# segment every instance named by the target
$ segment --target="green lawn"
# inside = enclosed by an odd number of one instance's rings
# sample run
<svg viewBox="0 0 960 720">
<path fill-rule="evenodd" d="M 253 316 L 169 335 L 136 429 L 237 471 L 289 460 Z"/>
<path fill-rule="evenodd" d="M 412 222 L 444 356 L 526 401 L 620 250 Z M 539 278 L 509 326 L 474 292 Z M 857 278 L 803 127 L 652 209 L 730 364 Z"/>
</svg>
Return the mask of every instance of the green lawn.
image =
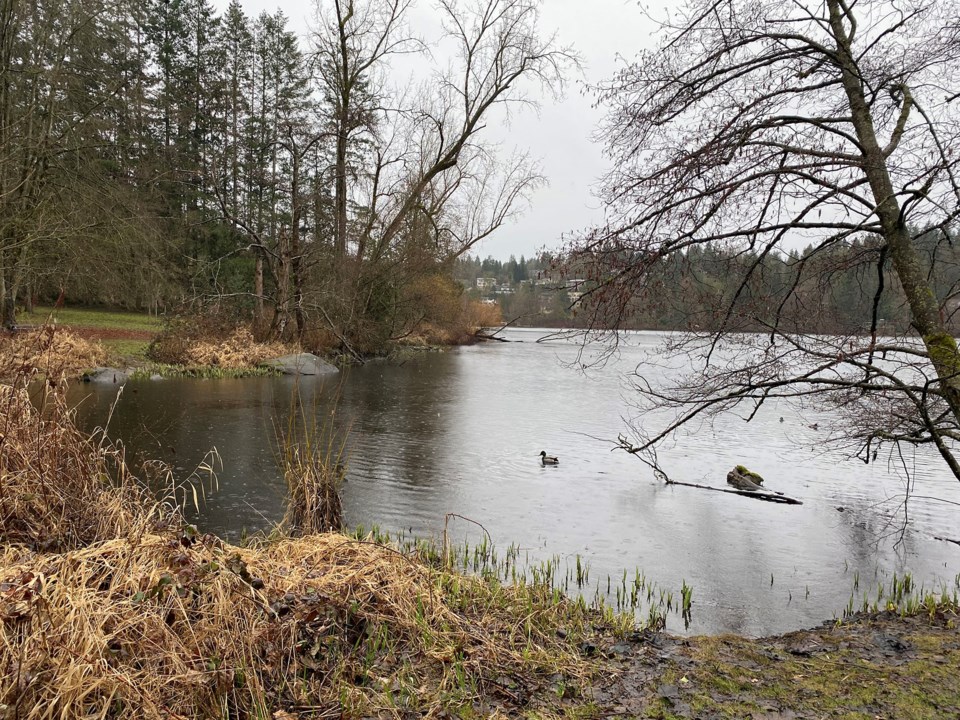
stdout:
<svg viewBox="0 0 960 720">
<path fill-rule="evenodd" d="M 161 330 L 164 319 L 143 313 L 91 308 L 55 308 L 38 306 L 33 313 L 18 313 L 18 322 L 27 325 L 41 325 L 54 318 L 59 327 L 75 329 L 84 338 L 100 342 L 109 353 L 108 363 L 115 365 L 142 365 L 147 361 L 146 353 L 153 335 Z"/>
<path fill-rule="evenodd" d="M 52 315 L 59 325 L 66 327 L 82 327 L 153 332 L 158 332 L 162 325 L 162 318 L 141 313 L 122 311 L 80 308 L 62 308 L 58 309 L 38 306 L 33 313 L 20 313 L 17 321 L 26 324 L 44 324 Z"/>
</svg>

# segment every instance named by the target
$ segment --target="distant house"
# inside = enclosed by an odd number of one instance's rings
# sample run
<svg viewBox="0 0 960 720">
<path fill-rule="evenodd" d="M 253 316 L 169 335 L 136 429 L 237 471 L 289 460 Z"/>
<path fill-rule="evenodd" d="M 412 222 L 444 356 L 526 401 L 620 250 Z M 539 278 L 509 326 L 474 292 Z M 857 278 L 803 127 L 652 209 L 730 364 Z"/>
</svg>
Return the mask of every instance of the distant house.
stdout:
<svg viewBox="0 0 960 720">
<path fill-rule="evenodd" d="M 478 277 L 476 280 L 476 287 L 481 290 L 488 289 L 492 289 L 496 287 L 496 278 L 490 277 Z"/>
</svg>

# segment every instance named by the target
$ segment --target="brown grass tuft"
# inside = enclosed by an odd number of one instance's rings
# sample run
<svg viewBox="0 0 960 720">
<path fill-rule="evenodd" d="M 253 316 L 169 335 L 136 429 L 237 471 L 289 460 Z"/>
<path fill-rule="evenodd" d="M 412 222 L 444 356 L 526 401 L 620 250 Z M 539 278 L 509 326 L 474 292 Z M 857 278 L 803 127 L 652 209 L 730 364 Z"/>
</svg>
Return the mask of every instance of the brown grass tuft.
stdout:
<svg viewBox="0 0 960 720">
<path fill-rule="evenodd" d="M 288 711 L 296 717 L 337 717 L 414 708 L 433 716 L 442 708 L 496 699 L 503 676 L 517 680 L 535 670 L 581 672 L 584 667 L 549 629 L 540 629 L 540 612 L 511 590 L 492 590 L 480 578 L 452 578 L 390 549 L 334 534 L 282 540 L 253 550 L 232 547 L 208 536 L 192 543 L 161 535 L 112 540 L 63 554 L 38 554 L 21 546 L 7 546 L 0 555 L 0 661 L 3 671 L 2 702 L 23 720 L 140 717 L 146 718 L 269 717 Z"/>
<path fill-rule="evenodd" d="M 298 351 L 294 346 L 278 342 L 257 342 L 249 327 L 236 327 L 214 333 L 209 327 L 181 322 L 172 325 L 154 339 L 147 354 L 154 360 L 164 363 L 189 366 L 209 366 L 234 369 L 255 366 L 262 361 Z"/>
<path fill-rule="evenodd" d="M 69 377 L 80 375 L 83 371 L 103 364 L 108 354 L 99 342 L 87 340 L 67 330 L 49 324 L 36 329 L 12 333 L 0 332 L 0 377 L 7 378 L 38 372 L 51 379 L 58 379 L 64 375 Z"/>
<path fill-rule="evenodd" d="M 99 443 L 77 430 L 61 393 L 38 388 L 36 392 L 44 392 L 39 409 L 35 408 L 23 386 L 0 385 L 0 541 L 42 549 L 73 548 L 143 530 L 147 523 L 162 518 L 162 509 L 130 475 L 120 451 L 106 443 Z"/>
<path fill-rule="evenodd" d="M 299 536 L 343 530 L 343 513 L 340 493 L 346 474 L 345 433 L 338 432 L 335 422 L 335 412 L 325 413 L 322 425 L 317 419 L 319 414 L 315 406 L 309 414 L 295 396 L 295 405 L 300 411 L 290 413 L 287 427 L 277 433 L 281 467 L 287 487 L 287 509 L 282 523 L 283 531 L 292 536 Z M 333 407 L 339 402 L 339 389 Z"/>
</svg>

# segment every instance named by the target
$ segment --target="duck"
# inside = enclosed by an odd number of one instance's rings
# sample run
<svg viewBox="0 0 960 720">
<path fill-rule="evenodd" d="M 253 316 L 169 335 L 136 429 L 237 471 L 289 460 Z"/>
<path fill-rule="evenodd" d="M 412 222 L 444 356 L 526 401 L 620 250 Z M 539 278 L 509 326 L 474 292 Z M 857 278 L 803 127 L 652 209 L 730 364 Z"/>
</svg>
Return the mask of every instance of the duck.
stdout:
<svg viewBox="0 0 960 720">
<path fill-rule="evenodd" d="M 558 465 L 559 461 L 557 457 L 547 455 L 545 451 L 541 451 L 540 455 L 541 463 L 544 465 Z"/>
</svg>

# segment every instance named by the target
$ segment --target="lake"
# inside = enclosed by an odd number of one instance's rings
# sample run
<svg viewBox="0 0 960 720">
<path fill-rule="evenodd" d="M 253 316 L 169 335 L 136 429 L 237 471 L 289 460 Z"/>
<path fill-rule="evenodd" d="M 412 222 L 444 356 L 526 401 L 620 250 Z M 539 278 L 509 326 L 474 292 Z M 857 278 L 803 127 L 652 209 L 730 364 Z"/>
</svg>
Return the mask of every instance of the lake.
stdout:
<svg viewBox="0 0 960 720">
<path fill-rule="evenodd" d="M 135 456 L 163 459 L 184 477 L 215 447 L 223 461 L 217 490 L 207 498 L 195 520 L 201 529 L 230 537 L 270 527 L 283 516 L 284 483 L 276 462 L 276 426 L 284 427 L 296 392 L 310 412 L 349 431 L 347 481 L 342 492 L 347 523 L 437 538 L 449 512 L 480 522 L 500 548 L 515 542 L 532 561 L 556 556 L 569 565 L 578 554 L 590 565 L 590 590 L 639 571 L 662 588 L 679 593 L 683 581 L 693 588 L 693 622 L 686 630 L 678 616 L 670 615 L 669 629 L 694 633 L 732 632 L 758 637 L 813 625 L 842 612 L 855 586 L 875 597 L 877 584 L 910 570 L 918 583 L 952 585 L 960 567 L 960 548 L 933 539 L 934 535 L 957 536 L 957 506 L 914 497 L 909 505 L 910 527 L 898 545 L 898 505 L 905 483 L 899 457 L 867 465 L 822 449 L 816 418 L 784 403 L 766 405 L 750 424 L 733 415 L 680 433 L 659 455 L 673 479 L 726 488 L 725 474 L 738 463 L 764 475 L 768 486 L 804 501 L 802 506 L 781 505 L 659 482 L 639 460 L 611 448 L 634 411 L 625 375 L 638 367 L 654 376 L 664 371 L 652 363 L 663 335 L 631 332 L 612 361 L 587 371 L 575 369 L 577 345 L 561 340 L 539 342 L 548 330 L 511 330 L 504 334 L 513 341 L 418 354 L 405 363 L 375 361 L 325 380 L 281 377 L 234 380 L 170 379 L 127 383 L 111 418 L 108 432 Z M 905 456 L 918 495 L 960 503 L 960 486 L 934 456 L 919 452 Z M 80 384 L 71 389 L 81 426 L 89 429 L 105 423 L 118 387 Z M 478 530 L 468 522 L 451 519 L 452 537 L 476 540 Z M 540 450 L 561 458 L 557 467 L 541 467 Z"/>
</svg>

